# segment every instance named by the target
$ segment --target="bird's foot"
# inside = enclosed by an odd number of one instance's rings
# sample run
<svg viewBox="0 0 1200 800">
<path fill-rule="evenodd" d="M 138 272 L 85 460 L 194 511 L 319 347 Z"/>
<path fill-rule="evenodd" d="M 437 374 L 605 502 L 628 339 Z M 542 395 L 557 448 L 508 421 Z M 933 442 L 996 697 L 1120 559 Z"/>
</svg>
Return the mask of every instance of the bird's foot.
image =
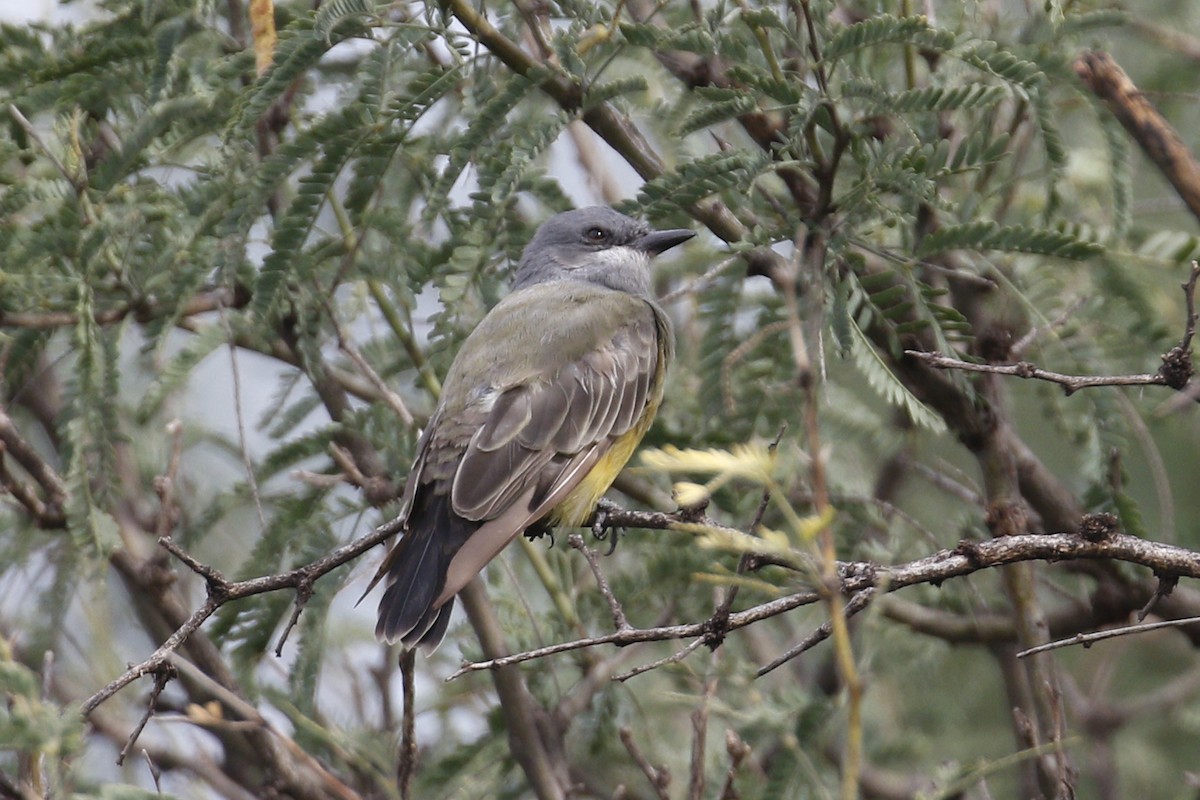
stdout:
<svg viewBox="0 0 1200 800">
<path fill-rule="evenodd" d="M 624 528 L 609 524 L 610 508 L 606 507 L 606 503 L 602 501 L 597 507 L 592 529 L 593 536 L 601 542 L 611 537 L 609 549 L 604 555 L 608 556 L 615 552 L 620 536 L 624 534 Z"/>
<path fill-rule="evenodd" d="M 549 537 L 549 547 L 553 547 L 555 543 L 554 528 L 543 520 L 535 523 L 526 528 L 523 535 L 530 541 L 534 541 L 545 537 Z"/>
</svg>

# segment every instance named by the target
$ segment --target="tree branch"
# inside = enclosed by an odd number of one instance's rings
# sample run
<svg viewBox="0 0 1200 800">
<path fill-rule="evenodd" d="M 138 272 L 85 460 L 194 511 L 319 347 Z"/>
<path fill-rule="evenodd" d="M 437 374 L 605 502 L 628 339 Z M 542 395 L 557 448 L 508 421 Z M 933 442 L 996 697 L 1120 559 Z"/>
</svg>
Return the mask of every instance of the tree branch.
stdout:
<svg viewBox="0 0 1200 800">
<path fill-rule="evenodd" d="M 209 593 L 204 603 L 161 645 L 145 660 L 131 667 L 100 690 L 89 697 L 81 706 L 81 713 L 86 717 L 100 705 L 136 679 L 159 669 L 178 648 L 210 617 L 224 604 L 245 597 L 285 589 L 295 589 L 307 583 L 311 583 L 400 532 L 403 524 L 401 520 L 391 520 L 363 536 L 306 565 L 281 573 L 233 582 L 226 581 L 218 571 L 201 564 L 188 556 L 169 538 L 160 539 L 159 544 L 186 561 L 188 566 L 204 576 L 209 585 Z"/>
<path fill-rule="evenodd" d="M 1113 560 L 1147 567 L 1157 572 L 1177 574 L 1182 577 L 1200 578 L 1200 554 L 1177 546 L 1149 541 L 1117 533 L 1101 541 L 1089 541 L 1075 533 L 1009 535 L 981 542 L 963 542 L 954 550 L 943 550 L 920 559 L 897 565 L 881 566 L 865 562 L 837 562 L 842 594 L 851 596 L 868 589 L 889 592 L 917 584 L 938 585 L 948 579 L 965 576 L 1002 565 L 1033 561 Z M 648 628 L 630 628 L 603 635 L 559 643 L 481 662 L 466 662 L 446 680 L 453 680 L 469 672 L 495 669 L 556 654 L 610 644 L 622 646 L 645 642 L 687 639 L 705 636 L 709 627 L 707 621 Z M 805 590 L 729 614 L 728 629 L 736 630 L 819 601 L 821 596 L 817 590 Z M 660 514 L 647 514 L 646 519 L 649 523 L 661 522 Z M 638 516 L 638 512 L 626 512 L 628 520 Z M 643 527 L 660 528 L 664 526 L 649 524 Z"/>
<path fill-rule="evenodd" d="M 1110 54 L 1098 50 L 1081 54 L 1073 64 L 1075 72 L 1103 102 L 1170 182 L 1193 215 L 1200 219 L 1200 166 L 1180 136 L 1170 124 L 1151 104 Z"/>
<path fill-rule="evenodd" d="M 1037 379 L 1062 385 L 1068 395 L 1081 389 L 1105 386 L 1123 386 L 1168 385 L 1166 378 L 1160 373 L 1101 376 L 1081 376 L 1065 374 L 1042 369 L 1029 362 L 1023 361 L 1012 364 L 990 364 L 971 362 L 937 353 L 905 349 L 904 354 L 938 369 L 951 369 L 988 374 L 1014 376 L 1025 379 Z"/>
<path fill-rule="evenodd" d="M 202 292 L 185 301 L 180 308 L 174 303 L 133 302 L 106 309 L 98 309 L 93 312 L 93 320 L 99 325 L 112 325 L 122 321 L 131 315 L 140 322 L 147 322 L 172 313 L 184 318 L 224 308 L 237 308 L 245 305 L 249 300 L 249 294 L 236 292 L 229 288 L 223 287 Z M 78 323 L 79 315 L 69 311 L 49 311 L 31 312 L 0 309 L 0 327 L 44 330 L 72 326 Z"/>
</svg>

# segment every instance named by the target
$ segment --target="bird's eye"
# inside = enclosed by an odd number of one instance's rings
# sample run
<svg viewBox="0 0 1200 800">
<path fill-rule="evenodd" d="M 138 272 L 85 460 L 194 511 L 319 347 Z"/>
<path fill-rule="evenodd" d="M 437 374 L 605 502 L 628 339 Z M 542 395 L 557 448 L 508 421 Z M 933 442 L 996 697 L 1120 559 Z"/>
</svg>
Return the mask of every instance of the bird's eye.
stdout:
<svg viewBox="0 0 1200 800">
<path fill-rule="evenodd" d="M 585 237 L 589 242 L 596 243 L 604 242 L 609 236 L 608 232 L 599 227 L 592 227 L 585 232 Z"/>
</svg>

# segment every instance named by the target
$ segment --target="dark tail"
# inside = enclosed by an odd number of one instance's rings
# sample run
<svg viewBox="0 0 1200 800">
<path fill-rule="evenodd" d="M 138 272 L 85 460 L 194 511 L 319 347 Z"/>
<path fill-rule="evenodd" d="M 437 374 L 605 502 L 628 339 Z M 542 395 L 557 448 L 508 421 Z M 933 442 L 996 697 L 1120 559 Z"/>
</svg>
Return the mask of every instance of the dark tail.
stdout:
<svg viewBox="0 0 1200 800">
<path fill-rule="evenodd" d="M 376 635 L 389 641 L 400 640 L 406 647 L 419 646 L 428 654 L 439 645 L 447 630 L 453 606 L 453 598 L 437 607 L 433 605 L 443 590 L 450 560 L 480 525 L 454 514 L 448 494 L 436 492 L 433 486 L 426 484 L 416 490 L 403 537 L 389 552 L 376 577 L 385 579 L 386 589 L 380 602 Z"/>
</svg>

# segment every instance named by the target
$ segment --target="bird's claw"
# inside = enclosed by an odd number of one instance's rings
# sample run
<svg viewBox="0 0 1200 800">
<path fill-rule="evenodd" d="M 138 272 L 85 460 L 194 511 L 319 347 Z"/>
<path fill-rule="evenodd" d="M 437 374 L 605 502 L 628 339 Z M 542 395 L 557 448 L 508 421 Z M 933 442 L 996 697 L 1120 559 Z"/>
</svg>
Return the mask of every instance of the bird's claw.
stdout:
<svg viewBox="0 0 1200 800">
<path fill-rule="evenodd" d="M 554 528 L 543 521 L 540 521 L 526 528 L 523 534 L 528 540 L 533 541 L 540 539 L 543 537 L 549 537 L 549 547 L 553 547 L 556 542 L 554 532 Z"/>
<path fill-rule="evenodd" d="M 611 537 L 609 549 L 604 555 L 608 556 L 615 552 L 620 536 L 624 534 L 624 529 L 618 526 L 609 525 L 607 521 L 609 516 L 608 511 L 601 506 L 597 508 L 595 518 L 592 527 L 593 536 L 599 541 L 603 541 Z"/>
</svg>

